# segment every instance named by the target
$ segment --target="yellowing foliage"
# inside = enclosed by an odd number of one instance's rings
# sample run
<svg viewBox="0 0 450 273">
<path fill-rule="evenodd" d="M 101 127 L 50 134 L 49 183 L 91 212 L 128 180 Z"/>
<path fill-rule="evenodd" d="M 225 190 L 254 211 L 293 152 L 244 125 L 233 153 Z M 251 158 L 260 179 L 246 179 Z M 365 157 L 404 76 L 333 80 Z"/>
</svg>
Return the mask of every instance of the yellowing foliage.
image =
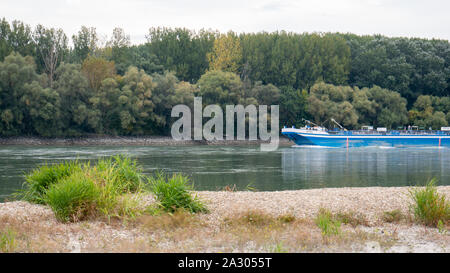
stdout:
<svg viewBox="0 0 450 273">
<path fill-rule="evenodd" d="M 104 79 L 109 78 L 113 78 L 115 74 L 115 67 L 114 62 L 105 60 L 106 59 L 95 57 L 89 57 L 84 60 L 82 67 L 82 71 L 88 80 L 90 87 L 96 90 L 100 90 L 101 83 Z"/>
<path fill-rule="evenodd" d="M 242 59 L 242 51 L 240 43 L 239 38 L 235 36 L 231 31 L 227 35 L 222 35 L 214 41 L 213 51 L 210 53 L 208 53 L 209 66 L 209 70 L 221 70 L 223 71 L 237 73 L 241 63 Z"/>
</svg>

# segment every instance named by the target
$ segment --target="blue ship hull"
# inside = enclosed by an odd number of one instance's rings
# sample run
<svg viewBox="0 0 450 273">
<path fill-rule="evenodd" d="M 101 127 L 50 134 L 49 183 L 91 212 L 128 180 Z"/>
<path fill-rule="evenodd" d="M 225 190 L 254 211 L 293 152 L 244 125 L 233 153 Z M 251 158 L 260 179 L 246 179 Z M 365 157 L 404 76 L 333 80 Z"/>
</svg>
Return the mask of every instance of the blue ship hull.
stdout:
<svg viewBox="0 0 450 273">
<path fill-rule="evenodd" d="M 334 147 L 338 148 L 375 146 L 388 147 L 450 147 L 450 135 L 420 135 L 416 134 L 412 135 L 350 135 L 315 134 L 313 133 L 310 134 L 293 132 L 282 132 L 282 134 L 288 137 L 298 145 L 313 145 L 327 147 Z"/>
</svg>

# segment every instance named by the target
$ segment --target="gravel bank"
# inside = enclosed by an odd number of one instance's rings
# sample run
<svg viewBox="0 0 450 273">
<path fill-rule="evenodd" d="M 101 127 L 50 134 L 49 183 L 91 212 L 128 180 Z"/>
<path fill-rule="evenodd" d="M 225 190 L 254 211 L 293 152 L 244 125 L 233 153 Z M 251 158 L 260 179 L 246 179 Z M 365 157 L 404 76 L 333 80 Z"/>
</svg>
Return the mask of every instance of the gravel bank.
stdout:
<svg viewBox="0 0 450 273">
<path fill-rule="evenodd" d="M 208 205 L 211 213 L 195 216 L 200 225 L 183 227 L 142 229 L 142 226 L 122 223 L 109 224 L 104 221 L 96 220 L 77 223 L 64 224 L 57 222 L 51 210 L 45 206 L 31 204 L 20 201 L 0 203 L 0 229 L 13 226 L 21 236 L 27 240 L 27 247 L 15 251 L 34 252 L 253 252 L 270 252 L 275 239 L 284 241 L 286 246 L 290 246 L 289 252 L 450 252 L 450 235 L 435 228 L 426 227 L 412 222 L 395 223 L 385 223 L 380 219 L 384 212 L 398 209 L 407 216 L 410 202 L 407 187 L 372 187 L 368 188 L 336 188 L 270 192 L 212 192 L 202 191 L 195 194 Z M 224 220 L 249 211 L 259 211 L 276 217 L 287 214 L 294 215 L 296 219 L 306 219 L 306 226 L 295 229 L 287 229 L 282 232 L 262 229 L 256 230 L 259 234 L 244 236 L 241 229 L 236 232 L 224 227 Z M 322 239 L 320 231 L 314 224 L 313 220 L 319 208 L 327 208 L 335 212 L 350 211 L 364 215 L 368 221 L 367 225 L 355 227 L 343 227 L 349 232 L 346 238 L 334 243 Z M 439 186 L 438 191 L 450 199 L 450 186 Z M 302 243 L 309 240 L 309 248 L 295 248 Z M 147 196 L 144 201 L 148 203 L 154 202 L 152 196 Z"/>
<path fill-rule="evenodd" d="M 409 208 L 410 198 L 408 188 L 404 187 L 367 187 L 363 188 L 330 188 L 286 191 L 264 192 L 214 192 L 202 191 L 198 193 L 199 197 L 207 201 L 215 216 L 222 217 L 226 215 L 253 209 L 260 210 L 273 215 L 277 215 L 289 213 L 294 215 L 299 218 L 307 218 L 314 217 L 320 208 L 327 208 L 334 212 L 345 211 L 352 211 L 363 214 L 367 217 L 371 224 L 375 224 L 378 220 L 383 212 L 398 209 L 406 214 Z M 440 186 L 437 190 L 446 195 L 448 200 L 450 197 L 450 186 Z"/>
</svg>

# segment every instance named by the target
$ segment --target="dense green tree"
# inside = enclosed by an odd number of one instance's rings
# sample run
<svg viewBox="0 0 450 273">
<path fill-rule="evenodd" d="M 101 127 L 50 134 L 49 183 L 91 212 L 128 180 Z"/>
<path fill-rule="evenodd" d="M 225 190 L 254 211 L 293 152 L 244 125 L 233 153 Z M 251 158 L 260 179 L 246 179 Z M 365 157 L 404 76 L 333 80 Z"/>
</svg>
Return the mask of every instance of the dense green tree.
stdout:
<svg viewBox="0 0 450 273">
<path fill-rule="evenodd" d="M 183 28 L 151 28 L 147 37 L 148 43 L 148 47 L 151 53 L 156 55 L 166 70 L 174 71 L 179 79 L 183 81 L 188 81 L 192 83 L 196 82 L 208 68 L 208 64 L 207 53 L 212 51 L 215 38 L 218 34 L 214 32 L 202 30 L 196 32 Z"/>
<path fill-rule="evenodd" d="M 381 127 L 396 128 L 405 124 L 408 120 L 406 108 L 406 100 L 399 95 L 399 93 L 378 87 L 360 89 L 356 87 L 354 88 L 347 86 L 336 86 L 322 83 L 318 83 L 311 88 L 308 100 L 308 112 L 314 119 L 316 123 L 325 123 L 333 118 L 338 122 L 349 129 L 360 127 L 362 125 L 373 125 L 377 127 Z"/>
<path fill-rule="evenodd" d="M 417 97 L 422 94 L 427 94 L 441 96 L 450 96 L 450 45 L 448 41 L 440 40 L 431 40 L 412 38 L 390 38 L 378 35 L 374 36 L 359 36 L 352 34 L 341 35 L 346 40 L 351 49 L 351 69 L 350 73 L 349 84 L 364 87 L 370 87 L 375 85 L 395 91 L 399 92 L 403 97 L 407 98 L 409 105 L 412 105 Z"/>
<path fill-rule="evenodd" d="M 198 88 L 197 96 L 201 96 L 203 101 L 203 105 L 216 104 L 220 105 L 224 109 L 227 104 L 232 105 L 236 105 L 240 103 L 242 98 L 242 82 L 239 77 L 235 74 L 230 72 L 216 71 L 209 71 L 204 74 L 199 80 L 197 84 Z"/>
<path fill-rule="evenodd" d="M 318 83 L 310 88 L 310 95 L 308 98 L 308 111 L 309 113 L 317 124 L 324 124 L 325 122 L 329 122 L 334 119 L 343 126 L 349 129 L 357 127 L 358 123 L 358 116 L 356 110 L 351 103 L 354 90 L 350 87 L 346 86 L 335 86 L 330 84 Z M 334 123 L 328 123 L 332 125 Z"/>
<path fill-rule="evenodd" d="M 134 134 L 141 135 L 145 133 L 153 133 L 154 124 L 159 122 L 159 117 L 154 114 L 153 110 L 155 106 L 152 100 L 152 95 L 154 84 L 151 77 L 142 70 L 139 70 L 134 67 L 130 67 L 123 77 L 121 92 L 118 101 L 117 110 L 118 108 L 121 127 L 120 134 Z"/>
<path fill-rule="evenodd" d="M 102 81 L 108 78 L 113 78 L 115 75 L 115 66 L 114 62 L 107 61 L 106 59 L 99 57 L 89 57 L 83 61 L 82 66 L 82 71 L 88 80 L 90 88 L 94 90 L 98 90 L 101 86 Z"/>
<path fill-rule="evenodd" d="M 196 87 L 188 82 L 179 81 L 172 72 L 167 72 L 163 74 L 153 74 L 153 81 L 155 85 L 153 92 L 152 100 L 155 105 L 154 112 L 158 118 L 154 128 L 161 134 L 166 134 L 170 133 L 171 111 L 174 106 L 180 104 L 188 105 L 192 110 L 193 108 L 194 94 L 196 90 Z"/>
<path fill-rule="evenodd" d="M 39 81 L 39 76 L 35 73 L 36 67 L 32 58 L 30 57 L 23 57 L 19 54 L 15 53 L 11 53 L 4 61 L 0 63 L 0 108 L 1 112 L 0 117 L 0 131 L 2 135 L 18 135 L 22 133 L 31 133 L 28 125 L 25 120 L 24 121 L 26 108 L 22 100 L 27 91 L 28 85 L 36 81 Z"/>
<path fill-rule="evenodd" d="M 11 31 L 9 23 L 4 17 L 0 22 L 0 61 L 3 61 L 5 57 L 9 55 L 13 49 L 10 43 Z"/>
<path fill-rule="evenodd" d="M 281 87 L 280 102 L 280 124 L 284 126 L 295 126 L 299 127 L 304 124 L 302 119 L 309 119 L 309 116 L 307 112 L 307 101 L 308 95 L 306 90 L 300 91 L 302 90 L 295 89 L 289 86 Z"/>
<path fill-rule="evenodd" d="M 91 27 L 82 26 L 80 31 L 75 35 L 72 36 L 73 44 L 72 61 L 76 63 L 81 63 L 90 55 L 94 55 L 94 54 L 98 47 L 98 41 L 99 39 L 95 28 Z"/>
<path fill-rule="evenodd" d="M 393 42 L 387 39 L 383 40 L 373 40 L 372 42 L 361 46 L 365 46 L 360 54 L 352 60 L 352 74 L 351 82 L 356 85 L 362 87 L 371 87 L 375 85 L 400 92 L 404 95 L 409 95 L 410 76 L 413 71 L 414 67 L 406 61 L 405 56 L 402 56 L 396 47 L 390 44 Z"/>
<path fill-rule="evenodd" d="M 61 118 L 63 125 L 63 131 L 68 135 L 78 135 L 87 132 L 93 133 L 99 124 L 99 111 L 90 107 L 89 102 L 93 94 L 89 86 L 88 80 L 82 72 L 79 64 L 68 64 L 62 63 L 58 68 L 56 72 L 56 78 L 54 86 L 61 99 Z"/>
<path fill-rule="evenodd" d="M 407 38 L 391 38 L 379 35 L 368 36 L 334 33 L 294 33 L 286 31 L 233 34 L 221 34 L 216 31 L 193 31 L 182 28 L 151 28 L 145 44 L 131 45 L 129 36 L 120 28 L 115 28 L 109 41 L 101 41 L 94 28 L 82 27 L 72 38 L 73 44 L 69 45 L 63 30 L 38 25 L 33 32 L 28 25 L 18 21 L 9 22 L 2 18 L 0 25 L 0 135 L 40 135 L 44 136 L 98 134 L 134 135 L 139 134 L 168 134 L 173 120 L 170 116 L 171 108 L 178 103 L 192 105 L 194 95 L 203 97 L 204 104 L 218 104 L 223 107 L 229 104 L 280 105 L 280 123 L 288 125 L 301 125 L 303 117 L 327 125 L 332 117 L 348 128 L 357 128 L 362 125 L 384 126 L 394 128 L 408 124 L 437 129 L 450 123 L 450 43 L 446 40 Z"/>
<path fill-rule="evenodd" d="M 32 37 L 32 31 L 30 27 L 22 22 L 14 20 L 11 25 L 3 18 L 0 22 L 0 61 L 3 61 L 5 57 L 9 55 L 13 51 L 17 52 L 23 56 L 35 56 L 35 46 Z"/>
<path fill-rule="evenodd" d="M 132 46 L 128 49 L 130 50 L 129 64 L 126 66 L 134 66 L 145 71 L 149 75 L 156 73 L 162 74 L 164 72 L 164 68 L 161 64 L 157 56 L 150 51 L 148 45 L 140 45 L 138 46 Z"/>
<path fill-rule="evenodd" d="M 0 133 L 3 135 L 14 135 L 19 134 L 51 136 L 60 135 L 60 111 L 59 96 L 53 89 L 41 87 L 46 81 L 36 73 L 36 67 L 31 57 L 23 57 L 19 54 L 11 53 L 0 66 L 0 108 L 1 112 L 0 119 Z"/>
<path fill-rule="evenodd" d="M 35 30 L 33 33 L 33 39 L 36 45 L 36 54 L 37 52 L 36 60 L 38 63 L 38 68 L 41 67 L 44 72 L 48 75 L 49 83 L 50 87 L 53 87 L 53 82 L 55 78 L 55 74 L 58 66 L 68 55 L 68 45 L 67 38 L 62 29 L 46 28 L 41 25 L 37 25 Z"/>
<path fill-rule="evenodd" d="M 262 84 L 262 82 L 256 82 L 251 92 L 252 92 L 253 97 L 258 101 L 258 104 L 263 105 L 278 105 L 280 101 L 280 90 L 275 86 L 271 84 L 265 85 Z"/>
<path fill-rule="evenodd" d="M 375 116 L 372 123 L 375 126 L 380 127 L 382 126 L 390 128 L 395 129 L 399 126 L 403 126 L 407 123 L 408 119 L 406 107 L 407 102 L 405 98 L 401 97 L 399 93 L 397 92 L 381 88 L 377 86 L 375 86 L 368 90 L 368 94 L 369 100 L 372 100 L 375 104 Z"/>
<path fill-rule="evenodd" d="M 410 122 L 417 126 L 425 128 L 429 128 L 438 129 L 449 124 L 449 120 L 448 119 L 450 111 L 450 97 L 440 97 L 425 95 L 423 95 L 418 97 L 411 110 L 408 113 Z"/>
<path fill-rule="evenodd" d="M 38 81 L 34 81 L 30 84 L 25 84 L 24 87 L 25 91 L 20 101 L 24 108 L 24 122 L 28 125 L 27 132 L 28 134 L 46 136 L 59 136 L 62 134 L 61 129 L 62 126 L 60 116 L 61 109 L 60 104 L 60 96 L 54 89 L 48 88 L 43 88 Z"/>
<path fill-rule="evenodd" d="M 350 66 L 350 50 L 344 39 L 338 36 L 329 34 L 300 34 L 281 32 L 267 33 L 263 32 L 254 34 L 240 34 L 243 56 L 243 64 L 248 66 L 247 72 L 251 80 L 256 81 L 261 81 L 266 84 L 271 83 L 277 86 L 291 86 L 295 88 L 309 88 L 315 83 L 319 81 L 335 84 L 346 84 Z"/>
<path fill-rule="evenodd" d="M 123 75 L 127 70 L 129 65 L 129 60 L 131 56 L 129 48 L 131 43 L 129 35 L 126 34 L 122 28 L 114 28 L 113 33 L 111 40 L 106 45 L 111 48 L 111 60 L 115 62 L 117 73 Z"/>
<path fill-rule="evenodd" d="M 118 105 L 118 100 L 121 93 L 119 84 L 115 78 L 106 78 L 102 81 L 99 89 L 94 89 L 92 95 L 89 99 L 89 108 L 94 109 L 93 118 L 98 119 L 98 124 L 95 128 L 95 132 L 101 134 L 108 134 L 117 135 L 120 131 L 121 126 L 120 117 L 120 113 Z"/>
</svg>

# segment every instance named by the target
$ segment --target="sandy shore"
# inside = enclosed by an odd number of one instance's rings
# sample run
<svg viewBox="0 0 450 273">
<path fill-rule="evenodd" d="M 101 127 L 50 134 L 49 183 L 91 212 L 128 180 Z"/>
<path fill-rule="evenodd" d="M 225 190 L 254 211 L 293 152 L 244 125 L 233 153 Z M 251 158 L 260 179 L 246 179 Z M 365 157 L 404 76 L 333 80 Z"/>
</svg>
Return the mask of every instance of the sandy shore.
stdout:
<svg viewBox="0 0 450 273">
<path fill-rule="evenodd" d="M 170 137 L 164 136 L 142 136 L 136 137 L 114 136 L 87 136 L 89 137 L 67 138 L 53 138 L 31 137 L 9 137 L 11 138 L 0 137 L 0 145 L 42 145 L 65 146 L 77 145 L 78 146 L 98 146 L 102 145 L 107 146 L 131 146 L 138 145 L 161 146 L 199 145 L 218 145 L 222 146 L 233 145 L 258 145 L 265 142 L 258 140 L 253 141 L 243 140 L 201 141 L 189 140 L 175 140 Z M 279 142 L 281 146 L 292 145 L 294 144 L 285 137 L 280 137 Z"/>
<path fill-rule="evenodd" d="M 65 224 L 57 222 L 50 208 L 20 201 L 0 203 L 0 231 L 15 230 L 17 244 L 14 251 L 23 252 L 275 252 L 446 252 L 450 252 L 450 236 L 447 224 L 445 231 L 423 226 L 413 221 L 409 208 L 411 202 L 407 187 L 371 187 L 369 188 L 336 188 L 270 192 L 211 192 L 203 191 L 195 193 L 209 208 L 211 213 L 192 216 L 181 215 L 140 217 L 135 221 L 115 221 L 108 223 L 104 220 L 96 220 Z M 326 208 L 336 213 L 348 213 L 362 219 L 357 225 L 343 225 L 341 234 L 337 236 L 324 236 L 314 222 L 319 208 Z M 241 221 L 245 215 L 259 215 L 268 219 L 268 225 L 254 226 Z M 399 210 L 404 217 L 398 222 L 390 223 L 383 220 L 384 212 Z M 272 220 L 280 216 L 290 216 L 295 221 L 280 224 Z M 450 198 L 450 186 L 440 186 L 437 191 Z M 146 202 L 153 202 L 153 196 L 146 196 Z"/>
</svg>

